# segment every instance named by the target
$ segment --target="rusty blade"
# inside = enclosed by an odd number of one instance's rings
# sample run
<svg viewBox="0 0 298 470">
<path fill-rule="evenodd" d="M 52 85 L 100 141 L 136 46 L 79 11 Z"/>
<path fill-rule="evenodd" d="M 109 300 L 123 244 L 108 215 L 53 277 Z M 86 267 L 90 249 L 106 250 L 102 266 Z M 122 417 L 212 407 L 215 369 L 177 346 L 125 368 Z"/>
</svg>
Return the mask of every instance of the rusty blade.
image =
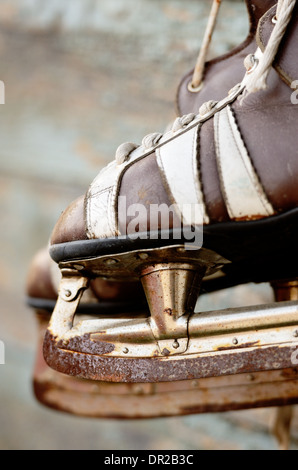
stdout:
<svg viewBox="0 0 298 470">
<path fill-rule="evenodd" d="M 37 400 L 44 406 L 73 415 L 93 418 L 128 419 L 145 419 L 237 410 L 265 407 L 289 405 L 298 403 L 298 369 L 288 369 L 248 374 L 172 382 L 150 383 L 112 383 L 80 379 L 60 373 L 48 367 L 42 356 L 42 344 L 48 321 L 48 314 L 38 310 L 37 315 L 39 330 L 39 344 L 33 376 L 34 393 Z"/>
</svg>

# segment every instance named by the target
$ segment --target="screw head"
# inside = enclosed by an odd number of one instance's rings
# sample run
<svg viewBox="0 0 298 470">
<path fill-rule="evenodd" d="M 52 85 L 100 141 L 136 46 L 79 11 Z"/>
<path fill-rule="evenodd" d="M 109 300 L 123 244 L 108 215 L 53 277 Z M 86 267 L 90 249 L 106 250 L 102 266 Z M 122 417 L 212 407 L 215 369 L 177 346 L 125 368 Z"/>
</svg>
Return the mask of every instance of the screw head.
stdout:
<svg viewBox="0 0 298 470">
<path fill-rule="evenodd" d="M 74 265 L 74 268 L 79 271 L 81 271 L 85 268 L 84 267 L 83 265 L 76 265 L 78 264 Z"/>
<path fill-rule="evenodd" d="M 112 266 L 118 263 L 118 260 L 117 259 L 110 258 L 108 259 L 107 259 L 103 262 L 108 266 Z"/>
<path fill-rule="evenodd" d="M 140 260 L 144 260 L 148 259 L 149 255 L 146 253 L 140 253 L 139 252 L 138 257 Z"/>
<path fill-rule="evenodd" d="M 69 298 L 69 296 L 70 298 L 72 294 L 70 290 L 65 290 L 64 293 L 65 297 Z"/>
</svg>

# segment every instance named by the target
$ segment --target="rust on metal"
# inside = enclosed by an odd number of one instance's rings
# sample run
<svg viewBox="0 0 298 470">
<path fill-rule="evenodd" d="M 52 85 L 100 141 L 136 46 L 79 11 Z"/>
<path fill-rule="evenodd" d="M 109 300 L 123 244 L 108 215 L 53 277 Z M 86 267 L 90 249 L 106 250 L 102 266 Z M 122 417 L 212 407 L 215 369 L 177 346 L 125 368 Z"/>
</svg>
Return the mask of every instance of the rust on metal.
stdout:
<svg viewBox="0 0 298 470">
<path fill-rule="evenodd" d="M 80 379 L 59 373 L 48 367 L 42 356 L 42 348 L 39 347 L 36 362 L 33 380 L 33 386 L 36 399 L 43 405 L 55 410 L 73 415 L 86 417 L 123 420 L 134 419 L 146 419 L 247 409 L 261 407 L 290 405 L 298 403 L 298 369 L 296 368 L 250 374 L 243 374 L 185 381 L 152 383 L 113 383 Z M 41 347 L 48 320 L 48 315 L 38 314 L 40 345 Z"/>
<path fill-rule="evenodd" d="M 62 349 L 73 352 L 81 352 L 85 354 L 103 355 L 111 353 L 115 348 L 114 344 L 103 342 L 98 342 L 90 341 L 90 337 L 89 333 L 79 337 L 75 337 L 67 340 L 68 341 L 61 340 L 57 342 L 57 348 Z"/>
<path fill-rule="evenodd" d="M 258 341 L 252 341 L 254 342 L 242 343 L 240 346 L 238 342 L 236 343 L 237 342 L 233 343 L 239 348 L 249 348 L 257 346 L 257 345 L 261 343 Z M 230 350 L 232 345 L 228 344 L 225 346 L 221 346 L 213 349 L 216 351 L 221 351 Z"/>
<path fill-rule="evenodd" d="M 90 269 L 103 273 L 102 269 L 108 269 L 109 276 L 120 275 L 123 269 L 128 274 L 139 273 L 143 284 L 150 309 L 151 317 L 134 319 L 103 319 L 80 322 L 74 325 L 74 318 L 82 290 L 88 286 L 88 279 L 83 277 L 69 266 L 64 266 L 61 271 L 63 275 L 58 300 L 44 342 L 44 356 L 49 366 L 58 371 L 69 375 L 98 381 L 132 383 L 154 383 L 198 379 L 291 368 L 294 349 L 298 351 L 297 324 L 298 300 L 262 306 L 255 306 L 201 313 L 192 313 L 197 299 L 200 284 L 206 272 L 210 273 L 217 270 L 218 255 L 204 250 L 200 253 L 179 252 L 175 246 L 150 252 L 145 265 L 138 252 L 121 254 L 120 271 L 116 274 L 113 264 L 105 262 L 114 258 L 106 257 L 82 261 Z M 175 261 L 169 264 L 162 261 L 165 255 L 175 255 Z M 286 291 L 289 301 L 296 290 L 292 286 Z"/>
<path fill-rule="evenodd" d="M 238 349 L 233 351 L 216 352 L 194 356 L 165 357 L 137 358 L 130 358 L 107 356 L 103 356 L 85 352 L 69 351 L 59 348 L 54 337 L 47 331 L 44 343 L 44 356 L 49 366 L 60 372 L 79 377 L 103 381 L 131 383 L 160 382 L 186 380 L 254 372 L 285 369 L 292 367 L 291 358 L 293 350 L 293 344 L 284 344 L 276 346 L 249 348 L 249 350 Z"/>
</svg>

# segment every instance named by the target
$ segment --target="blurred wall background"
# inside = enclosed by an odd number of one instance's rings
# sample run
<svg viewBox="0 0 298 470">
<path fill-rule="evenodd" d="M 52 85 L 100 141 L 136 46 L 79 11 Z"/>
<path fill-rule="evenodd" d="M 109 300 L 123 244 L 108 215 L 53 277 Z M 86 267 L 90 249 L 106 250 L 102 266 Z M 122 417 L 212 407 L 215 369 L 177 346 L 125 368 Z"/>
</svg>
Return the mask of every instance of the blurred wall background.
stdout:
<svg viewBox="0 0 298 470">
<path fill-rule="evenodd" d="M 35 401 L 31 387 L 32 369 L 36 352 L 36 325 L 34 315 L 25 305 L 26 277 L 30 262 L 36 251 L 46 245 L 52 229 L 61 212 L 73 199 L 82 194 L 102 167 L 114 157 L 115 149 L 124 141 L 141 142 L 143 135 L 153 131 L 162 131 L 175 116 L 175 95 L 180 78 L 194 66 L 211 4 L 208 0 L 2 0 L 0 11 L 0 78 L 5 84 L 6 104 L 0 106 L 0 297 L 0 338 L 5 344 L 6 364 L 0 366 L 0 449 L 273 449 L 277 446 L 269 431 L 270 410 L 122 423 L 117 421 L 81 419 L 47 410 Z M 212 56 L 225 52 L 245 38 L 248 25 L 243 1 L 225 1 L 211 51 Z M 239 288 L 234 294 L 224 293 L 200 300 L 203 309 L 232 304 L 257 303 L 271 299 L 272 292 L 265 286 Z"/>
</svg>

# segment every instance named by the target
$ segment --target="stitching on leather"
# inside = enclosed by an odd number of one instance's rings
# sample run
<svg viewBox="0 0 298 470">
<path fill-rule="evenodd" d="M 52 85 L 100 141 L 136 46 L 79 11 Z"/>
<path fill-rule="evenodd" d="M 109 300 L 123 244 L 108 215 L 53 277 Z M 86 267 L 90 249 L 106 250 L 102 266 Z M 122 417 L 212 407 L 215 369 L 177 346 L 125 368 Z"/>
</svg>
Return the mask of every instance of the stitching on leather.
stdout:
<svg viewBox="0 0 298 470">
<path fill-rule="evenodd" d="M 105 189 L 97 193 L 90 195 L 89 193 L 88 202 L 88 206 L 87 204 L 88 210 L 88 231 L 91 237 L 93 238 L 95 235 L 95 233 L 93 229 L 92 219 L 91 215 L 92 211 L 91 206 L 91 200 L 96 196 L 102 195 L 106 193 L 107 192 L 109 192 L 110 195 L 110 189 L 113 187 L 108 187 L 110 188 L 105 188 Z M 107 219 L 109 228 L 110 231 L 111 229 L 109 217 L 109 210 Z M 109 203 L 109 197 L 108 199 L 108 205 Z"/>
<path fill-rule="evenodd" d="M 87 237 L 89 232 L 88 227 L 88 215 L 87 217 L 88 209 L 88 196 L 89 188 L 86 194 L 85 193 L 84 202 L 84 208 L 83 212 L 84 216 L 84 221 L 85 231 L 87 235 Z"/>
<path fill-rule="evenodd" d="M 268 204 L 270 204 L 263 186 L 255 168 L 252 160 L 248 152 L 238 125 L 235 114 L 231 107 L 227 107 L 226 111 L 228 124 L 230 129 L 233 140 L 238 151 L 238 155 L 239 155 L 242 161 L 248 177 L 254 189 L 257 196 L 267 215 L 271 215 L 266 206 L 262 198 L 266 198 Z M 254 182 L 247 168 L 246 163 L 244 159 L 241 151 L 238 145 L 238 143 L 235 137 L 233 128 L 230 119 L 230 115 L 228 112 L 229 109 L 233 118 L 241 140 L 243 144 L 252 167 L 253 171 L 255 172 L 255 176 L 259 184 L 263 194 L 261 195 L 258 190 L 255 186 Z"/>
<path fill-rule="evenodd" d="M 222 113 L 217 113 L 214 118 L 215 145 L 216 151 L 216 158 L 217 164 L 220 183 L 222 193 L 224 201 L 228 210 L 228 213 L 234 217 L 235 217 L 232 208 L 231 208 L 227 194 L 226 187 L 223 175 L 221 160 L 221 151 L 219 143 L 219 125 L 221 114 Z"/>
<path fill-rule="evenodd" d="M 91 239 L 93 235 L 92 232 L 91 215 L 90 198 L 90 193 L 91 189 L 89 189 L 89 192 L 87 200 L 86 206 L 88 210 L 87 217 L 87 223 L 88 235 Z"/>
<path fill-rule="evenodd" d="M 197 156 L 197 152 L 195 152 L 195 143 L 197 132 L 195 132 L 192 141 L 192 146 L 191 155 L 193 160 L 195 154 L 195 156 Z M 196 177 L 199 177 L 199 175 L 196 175 L 194 171 L 194 166 L 192 163 L 192 170 L 193 180 L 196 181 Z M 200 180 L 199 178 L 199 182 L 200 184 Z"/>
<path fill-rule="evenodd" d="M 107 203 L 108 207 L 107 212 L 107 218 L 109 231 L 112 233 L 115 233 L 115 227 L 112 227 L 111 214 L 112 210 L 110 210 L 111 208 L 111 202 L 112 194 L 113 194 L 111 189 L 108 194 L 108 199 Z M 113 207 L 112 208 L 113 210 Z"/>
<path fill-rule="evenodd" d="M 257 32 L 256 40 L 258 47 L 262 50 L 260 51 L 264 52 L 266 45 L 264 41 L 263 35 L 264 31 L 264 27 L 274 12 L 275 11 L 276 13 L 276 5 L 275 5 L 268 11 L 260 21 L 259 26 Z M 289 86 L 290 86 L 294 79 L 294 78 L 289 75 L 282 65 L 277 65 L 279 64 L 275 61 L 273 65 L 275 69 L 278 73 L 281 79 Z"/>
<path fill-rule="evenodd" d="M 274 65 L 274 66 L 280 75 L 280 77 L 287 85 L 291 87 L 292 82 L 296 79 L 295 77 L 290 75 L 290 72 L 285 69 L 283 63 L 282 57 L 280 57 L 279 63 L 279 65 L 277 60 Z M 293 21 L 294 23 L 297 19 L 297 3 L 296 6 L 293 12 L 293 16 L 287 28 L 287 32 L 288 31 L 293 27 Z M 280 50 L 278 55 L 283 55 L 281 54 L 280 54 Z M 296 12 L 296 18 L 295 15 L 295 10 Z"/>
<path fill-rule="evenodd" d="M 96 192 L 89 195 L 89 197 L 90 199 L 98 196 L 113 188 L 113 184 L 112 186 L 110 186 L 107 188 L 99 190 Z"/>
<path fill-rule="evenodd" d="M 174 197 L 170 188 L 170 185 L 166 176 L 165 168 L 164 167 L 161 156 L 160 149 L 159 147 L 157 150 L 156 148 L 156 154 L 158 166 L 159 170 L 161 170 L 163 171 L 160 171 L 161 177 L 164 187 L 165 188 L 170 201 L 172 204 L 176 204 Z"/>
<path fill-rule="evenodd" d="M 264 42 L 263 41 L 263 36 L 264 26 L 268 19 L 272 14 L 275 10 L 276 13 L 276 5 L 270 9 L 261 19 L 258 26 L 257 30 L 256 39 L 257 44 L 264 53 L 265 47 L 266 47 Z"/>
<path fill-rule="evenodd" d="M 279 72 L 280 76 L 280 77 L 284 83 L 285 83 L 289 86 L 291 86 L 291 85 L 295 79 L 289 75 L 287 73 L 281 66 L 277 65 L 275 65 L 276 70 Z"/>
<path fill-rule="evenodd" d="M 238 145 L 238 143 L 235 137 L 234 132 L 231 121 L 230 120 L 230 114 L 228 113 L 228 109 L 230 109 L 237 129 L 242 142 L 243 142 L 244 147 L 246 147 L 243 140 L 240 130 L 235 118 L 235 114 L 233 112 L 231 108 L 227 107 L 226 112 L 228 125 L 230 129 L 230 135 L 232 136 L 236 149 L 237 147 L 238 155 L 242 161 L 247 175 L 255 191 L 257 196 L 267 215 L 269 215 L 269 214 L 256 188 L 249 172 L 246 166 L 246 164 L 241 151 Z M 250 160 L 252 165 L 252 161 L 249 155 L 247 149 L 246 148 L 247 155 Z M 260 182 L 260 186 L 262 186 L 261 184 Z"/>
<path fill-rule="evenodd" d="M 198 179 L 199 184 L 199 188 L 195 185 L 197 190 L 199 190 L 201 194 L 201 199 L 204 206 L 204 219 L 208 219 L 208 224 L 209 222 L 209 217 L 207 213 L 207 207 L 204 190 L 204 186 L 203 181 L 201 177 L 201 160 L 200 155 L 201 157 L 200 146 L 200 133 L 202 126 L 203 125 L 198 125 L 197 131 L 194 135 L 193 144 L 192 155 L 195 156 L 195 161 L 197 169 L 197 174 L 194 173 L 194 165 L 192 165 L 192 168 L 194 180 L 195 182 L 197 177 Z"/>
</svg>

